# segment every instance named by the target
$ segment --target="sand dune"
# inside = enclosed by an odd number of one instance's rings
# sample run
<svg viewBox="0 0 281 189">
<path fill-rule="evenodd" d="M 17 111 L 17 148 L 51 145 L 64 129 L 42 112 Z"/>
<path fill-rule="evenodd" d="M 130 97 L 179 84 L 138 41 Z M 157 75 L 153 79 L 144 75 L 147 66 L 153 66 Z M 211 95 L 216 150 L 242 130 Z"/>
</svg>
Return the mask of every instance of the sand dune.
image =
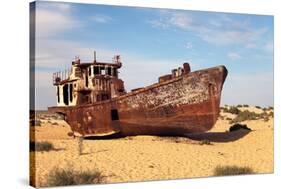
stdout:
<svg viewBox="0 0 281 189">
<path fill-rule="evenodd" d="M 255 173 L 273 173 L 273 120 L 272 118 L 267 122 L 262 120 L 244 121 L 253 131 L 250 132 L 243 130 L 228 133 L 224 132 L 229 129 L 230 124 L 225 120 L 219 120 L 213 129 L 205 134 L 191 135 L 187 137 L 168 137 L 146 136 L 137 136 L 106 140 L 84 140 L 83 145 L 83 154 L 79 156 L 78 147 L 78 140 L 67 136 L 69 128 L 65 123 L 60 123 L 55 126 L 44 122 L 41 127 L 35 127 L 36 141 L 48 141 L 54 144 L 55 148 L 60 150 L 45 152 L 31 152 L 31 156 L 36 157 L 35 165 L 36 169 L 35 173 L 37 186 L 44 186 L 48 175 L 51 170 L 56 167 L 63 168 L 70 166 L 75 170 L 87 169 L 92 170 L 98 169 L 105 177 L 105 183 L 126 182 L 166 179 L 174 179 L 200 177 L 213 176 L 215 167 L 227 165 L 246 166 L 252 168 Z M 201 145 L 200 141 L 208 139 L 212 145 Z"/>
</svg>

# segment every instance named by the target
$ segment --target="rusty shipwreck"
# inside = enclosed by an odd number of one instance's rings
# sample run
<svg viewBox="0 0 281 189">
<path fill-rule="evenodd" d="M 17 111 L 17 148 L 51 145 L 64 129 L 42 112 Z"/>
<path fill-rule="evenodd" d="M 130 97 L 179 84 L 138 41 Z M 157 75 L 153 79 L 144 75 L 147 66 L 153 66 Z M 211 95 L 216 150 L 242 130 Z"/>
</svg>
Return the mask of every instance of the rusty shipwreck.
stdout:
<svg viewBox="0 0 281 189">
<path fill-rule="evenodd" d="M 79 58 L 72 62 L 71 68 L 68 72 L 58 72 L 53 74 L 53 83 L 56 88 L 57 105 L 53 107 L 49 107 L 49 111 L 58 113 L 64 115 L 65 120 L 70 126 L 74 136 L 92 137 L 115 135 L 119 136 L 138 135 L 183 135 L 187 133 L 204 132 L 213 127 L 219 115 L 219 108 L 222 88 L 227 74 L 227 70 L 224 66 L 220 66 L 191 72 L 190 67 L 188 63 L 184 63 L 182 68 L 173 69 L 171 73 L 160 77 L 157 83 L 141 88 L 135 89 L 130 92 L 126 92 L 124 86 L 124 82 L 118 78 L 118 70 L 122 65 L 120 60 L 120 56 L 115 56 L 112 63 L 100 62 L 96 61 L 96 54 L 94 54 L 94 61 L 87 63 L 81 63 Z"/>
</svg>

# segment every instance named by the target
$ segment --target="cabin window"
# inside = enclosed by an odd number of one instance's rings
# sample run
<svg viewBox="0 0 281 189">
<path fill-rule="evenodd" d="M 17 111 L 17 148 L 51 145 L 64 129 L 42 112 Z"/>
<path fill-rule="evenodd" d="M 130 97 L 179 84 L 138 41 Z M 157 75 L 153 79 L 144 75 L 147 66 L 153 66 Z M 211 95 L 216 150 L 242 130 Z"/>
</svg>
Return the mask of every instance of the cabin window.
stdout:
<svg viewBox="0 0 281 189">
<path fill-rule="evenodd" d="M 120 93 L 123 93 L 124 91 L 124 89 L 118 89 L 119 94 Z"/>
<path fill-rule="evenodd" d="M 115 68 L 113 68 L 113 76 L 115 76 L 116 78 L 117 74 L 117 69 Z"/>
<path fill-rule="evenodd" d="M 91 76 L 91 67 L 89 67 L 88 71 L 88 75 Z"/>
<path fill-rule="evenodd" d="M 119 120 L 118 110 L 116 109 L 112 109 L 111 112 L 111 116 L 112 120 Z"/>
<path fill-rule="evenodd" d="M 85 82 L 85 86 L 88 87 L 88 75 L 86 74 Z"/>
<path fill-rule="evenodd" d="M 68 89 L 68 84 L 65 84 L 63 87 L 63 101 L 65 105 L 68 105 L 69 104 L 68 97 L 69 94 Z"/>
<path fill-rule="evenodd" d="M 57 100 L 59 104 L 60 102 L 60 90 L 58 89 L 60 89 L 58 85 L 57 87 Z"/>
<path fill-rule="evenodd" d="M 73 100 L 73 84 L 69 84 L 69 96 L 70 98 L 69 99 L 71 103 Z"/>
<path fill-rule="evenodd" d="M 100 74 L 99 71 L 99 67 L 95 66 L 94 67 L 94 75 L 99 75 Z"/>
<path fill-rule="evenodd" d="M 111 75 L 111 67 L 108 67 L 107 70 L 107 74 L 110 75 Z"/>
</svg>

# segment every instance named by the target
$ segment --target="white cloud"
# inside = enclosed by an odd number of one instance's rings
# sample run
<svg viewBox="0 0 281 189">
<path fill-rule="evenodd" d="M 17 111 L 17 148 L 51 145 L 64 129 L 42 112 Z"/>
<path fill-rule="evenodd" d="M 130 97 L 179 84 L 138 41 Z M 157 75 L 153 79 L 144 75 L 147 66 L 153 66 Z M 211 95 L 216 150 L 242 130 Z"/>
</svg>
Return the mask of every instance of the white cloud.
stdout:
<svg viewBox="0 0 281 189">
<path fill-rule="evenodd" d="M 250 49 L 254 49 L 257 48 L 257 44 L 253 43 L 248 43 L 245 47 Z"/>
<path fill-rule="evenodd" d="M 186 49 L 192 49 L 193 47 L 192 43 L 190 42 L 188 42 L 185 46 Z"/>
<path fill-rule="evenodd" d="M 232 60 L 236 60 L 241 59 L 241 56 L 237 53 L 233 52 L 229 52 L 227 55 L 229 59 L 230 58 Z"/>
<path fill-rule="evenodd" d="M 204 20 L 200 18 L 193 15 L 181 13 L 176 13 L 171 11 L 169 12 L 161 12 L 159 19 L 151 20 L 149 22 L 153 27 L 157 27 L 166 29 L 168 28 L 175 29 L 173 28 L 179 29 L 185 31 L 190 31 L 203 40 L 209 43 L 217 45 L 225 45 L 240 44 L 246 46 L 250 46 L 259 39 L 269 30 L 265 27 L 257 28 L 252 28 L 249 24 L 249 20 L 239 21 L 233 20 L 228 16 L 224 14 L 220 15 L 208 20 Z"/>
<path fill-rule="evenodd" d="M 36 37 L 49 37 L 54 36 L 59 33 L 72 29 L 76 28 L 81 26 L 81 23 L 79 21 L 75 20 L 71 14 L 71 6 L 68 4 L 55 3 L 51 3 L 46 5 L 44 4 L 39 4 L 36 8 L 36 17 L 35 15 L 36 23 L 35 21 L 36 27 Z"/>
<path fill-rule="evenodd" d="M 47 3 L 43 2 L 43 3 L 40 2 L 36 4 L 37 7 L 43 9 L 47 9 L 51 10 L 50 9 L 58 11 L 62 11 L 66 12 L 67 11 L 71 11 L 71 3 L 65 3 L 55 2 Z"/>
<path fill-rule="evenodd" d="M 193 19 L 190 17 L 184 14 L 183 14 L 175 13 L 177 14 L 172 14 L 172 15 L 168 21 L 170 25 L 175 26 L 181 29 L 187 30 L 191 27 L 193 23 Z"/>
<path fill-rule="evenodd" d="M 69 67 L 71 62 L 75 56 L 79 56 L 82 62 L 89 62 L 93 61 L 94 55 L 94 51 L 97 51 L 97 59 L 100 61 L 111 61 L 114 54 L 118 54 L 118 51 L 108 50 L 101 49 L 98 45 L 85 45 L 81 43 L 62 40 L 40 39 L 36 48 L 36 57 L 35 55 L 36 66 L 41 69 L 61 69 Z"/>
<path fill-rule="evenodd" d="M 166 23 L 160 19 L 161 20 L 148 20 L 147 23 L 151 24 L 152 27 L 156 28 L 160 28 L 165 29 L 169 27 L 169 25 L 170 24 Z"/>
<path fill-rule="evenodd" d="M 269 53 L 273 53 L 274 47 L 273 41 L 270 41 L 266 43 L 263 48 L 264 48 L 265 51 Z"/>
<path fill-rule="evenodd" d="M 153 20 L 149 20 L 146 22 L 152 25 L 152 27 L 153 27 L 165 29 L 169 28 L 174 27 L 185 30 L 189 29 L 189 28 L 192 24 L 193 20 L 192 18 L 185 15 L 186 14 L 178 13 L 173 13 L 169 11 L 161 11 L 160 13 L 162 17 Z"/>
<path fill-rule="evenodd" d="M 202 39 L 207 42 L 217 45 L 225 45 L 240 44 L 246 46 L 259 39 L 267 30 L 266 28 L 262 28 L 254 30 L 255 29 L 246 29 L 242 30 L 236 29 L 224 29 L 226 30 L 220 29 L 211 29 L 203 27 L 197 31 L 198 33 L 197 35 Z"/>
<path fill-rule="evenodd" d="M 106 23 L 112 20 L 113 19 L 109 16 L 105 15 L 95 15 L 91 17 L 91 20 L 95 22 L 102 23 Z"/>
</svg>

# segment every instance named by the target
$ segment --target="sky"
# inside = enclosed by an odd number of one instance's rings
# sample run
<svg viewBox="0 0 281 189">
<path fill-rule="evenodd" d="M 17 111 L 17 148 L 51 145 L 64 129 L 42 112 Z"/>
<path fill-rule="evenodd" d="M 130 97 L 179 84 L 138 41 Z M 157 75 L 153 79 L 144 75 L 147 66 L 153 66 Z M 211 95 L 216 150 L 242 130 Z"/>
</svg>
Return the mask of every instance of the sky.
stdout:
<svg viewBox="0 0 281 189">
<path fill-rule="evenodd" d="M 273 106 L 273 16 L 225 13 L 167 9 L 148 8 L 102 5 L 37 1 L 35 8 L 30 9 L 35 12 L 35 73 L 36 109 L 45 109 L 49 106 L 56 105 L 56 96 L 55 88 L 52 84 L 52 73 L 70 68 L 72 60 L 78 55 L 83 63 L 93 61 L 94 51 L 97 51 L 97 61 L 104 61 L 111 62 L 114 55 L 121 55 L 122 66 L 119 77 L 124 81 L 126 90 L 130 92 L 131 89 L 149 85 L 157 82 L 159 76 L 170 73 L 172 69 L 181 66 L 185 62 L 189 62 L 192 70 L 202 69 L 225 64 L 228 70 L 228 75 L 223 88 L 222 94 L 221 105 L 231 105 L 244 104 L 264 106 Z"/>
</svg>

